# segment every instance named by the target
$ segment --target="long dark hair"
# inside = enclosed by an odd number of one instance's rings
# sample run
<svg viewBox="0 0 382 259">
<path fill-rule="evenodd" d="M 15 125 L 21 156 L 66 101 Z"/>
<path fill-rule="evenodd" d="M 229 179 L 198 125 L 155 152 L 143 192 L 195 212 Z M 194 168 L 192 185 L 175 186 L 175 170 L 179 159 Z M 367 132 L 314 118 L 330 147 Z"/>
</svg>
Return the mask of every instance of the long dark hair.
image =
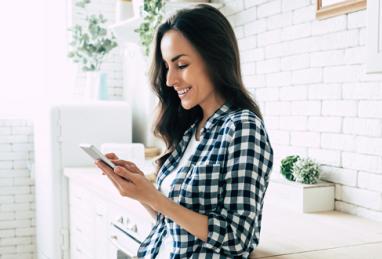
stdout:
<svg viewBox="0 0 382 259">
<path fill-rule="evenodd" d="M 154 135 L 164 140 L 167 148 L 166 153 L 156 161 L 159 168 L 175 148 L 181 139 L 186 129 L 188 128 L 195 122 L 202 119 L 203 115 L 202 109 L 198 106 L 188 110 L 182 108 L 179 97 L 174 89 L 166 86 L 166 70 L 160 47 L 164 34 L 170 30 L 175 30 L 181 33 L 193 46 L 197 50 L 204 60 L 209 75 L 216 90 L 225 101 L 233 108 L 239 108 L 251 110 L 261 119 L 263 119 L 258 106 L 244 86 L 242 81 L 238 45 L 233 30 L 228 21 L 221 12 L 211 6 L 203 4 L 199 4 L 194 9 L 186 9 L 180 10 L 158 27 L 154 41 L 153 58 L 150 70 L 150 80 L 154 91 L 159 98 L 159 104 L 157 118 L 154 125 Z"/>
</svg>

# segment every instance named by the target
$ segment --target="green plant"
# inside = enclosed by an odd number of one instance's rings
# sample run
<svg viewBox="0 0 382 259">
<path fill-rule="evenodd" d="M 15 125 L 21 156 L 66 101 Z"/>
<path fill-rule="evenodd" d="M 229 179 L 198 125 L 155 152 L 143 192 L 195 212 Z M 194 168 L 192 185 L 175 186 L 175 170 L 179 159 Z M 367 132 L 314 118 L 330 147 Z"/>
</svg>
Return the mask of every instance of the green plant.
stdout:
<svg viewBox="0 0 382 259">
<path fill-rule="evenodd" d="M 107 30 L 106 23 L 107 21 L 102 14 L 94 15 L 96 14 L 86 15 L 86 25 L 75 25 L 69 29 L 72 33 L 72 40 L 70 44 L 71 49 L 68 54 L 68 57 L 72 59 L 76 63 L 80 63 L 82 71 L 94 71 L 99 70 L 104 58 L 113 48 L 117 47 L 117 43 L 114 35 Z M 90 0 L 78 0 L 75 5 L 86 10 L 86 5 L 90 3 Z"/>
<path fill-rule="evenodd" d="M 320 168 L 318 164 L 311 159 L 307 158 L 302 158 L 297 160 L 294 164 L 292 169 L 292 173 L 295 179 L 295 181 L 306 184 L 312 184 L 317 183 L 320 173 Z"/>
<path fill-rule="evenodd" d="M 283 176 L 287 179 L 291 181 L 294 181 L 295 179 L 292 173 L 292 170 L 293 166 L 295 163 L 300 157 L 297 155 L 286 156 L 282 161 L 281 159 L 281 166 L 280 171 Z"/>
<path fill-rule="evenodd" d="M 141 43 L 143 47 L 145 56 L 148 56 L 151 44 L 153 40 L 155 31 L 162 21 L 163 17 L 163 12 L 164 0 L 144 0 L 144 9 L 143 20 L 138 29 L 134 30 L 139 33 Z"/>
</svg>

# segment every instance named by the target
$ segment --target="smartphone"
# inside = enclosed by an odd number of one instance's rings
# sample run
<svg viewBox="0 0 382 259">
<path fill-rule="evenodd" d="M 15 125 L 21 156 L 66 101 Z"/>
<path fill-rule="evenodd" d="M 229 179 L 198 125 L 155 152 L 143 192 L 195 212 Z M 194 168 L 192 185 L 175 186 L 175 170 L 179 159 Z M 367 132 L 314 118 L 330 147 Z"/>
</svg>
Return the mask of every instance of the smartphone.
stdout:
<svg viewBox="0 0 382 259">
<path fill-rule="evenodd" d="M 115 164 L 99 151 L 94 145 L 88 144 L 80 144 L 80 148 L 83 150 L 91 157 L 95 160 L 100 160 L 110 167 L 112 169 L 113 169 L 117 166 Z"/>
</svg>

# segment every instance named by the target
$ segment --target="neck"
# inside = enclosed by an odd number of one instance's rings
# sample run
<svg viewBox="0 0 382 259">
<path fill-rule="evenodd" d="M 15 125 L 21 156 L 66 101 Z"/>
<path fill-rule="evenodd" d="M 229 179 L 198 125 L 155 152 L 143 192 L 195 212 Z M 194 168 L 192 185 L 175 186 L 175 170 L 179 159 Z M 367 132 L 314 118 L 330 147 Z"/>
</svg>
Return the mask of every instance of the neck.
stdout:
<svg viewBox="0 0 382 259">
<path fill-rule="evenodd" d="M 215 98 L 214 101 L 209 104 L 205 105 L 202 104 L 200 105 L 202 109 L 203 113 L 203 117 L 199 124 L 199 125 L 203 123 L 203 124 L 217 111 L 225 102 L 226 101 L 221 98 Z"/>
<path fill-rule="evenodd" d="M 213 106 L 207 108 L 203 108 L 202 106 L 203 113 L 203 117 L 198 124 L 197 132 L 199 133 L 202 128 L 203 128 L 206 123 L 207 120 L 221 107 L 224 103 L 224 101 L 222 100 L 219 102 L 218 102 Z"/>
</svg>

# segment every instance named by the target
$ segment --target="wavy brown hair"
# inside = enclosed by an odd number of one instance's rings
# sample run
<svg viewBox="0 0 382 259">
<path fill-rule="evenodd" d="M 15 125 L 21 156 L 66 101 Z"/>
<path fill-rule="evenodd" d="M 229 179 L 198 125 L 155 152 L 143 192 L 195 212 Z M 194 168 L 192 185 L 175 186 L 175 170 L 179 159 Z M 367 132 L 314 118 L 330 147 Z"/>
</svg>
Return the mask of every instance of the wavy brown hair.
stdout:
<svg viewBox="0 0 382 259">
<path fill-rule="evenodd" d="M 244 86 L 241 75 L 239 52 L 237 41 L 232 28 L 228 21 L 221 12 L 211 6 L 203 4 L 199 4 L 195 8 L 180 10 L 158 27 L 155 37 L 152 63 L 150 69 L 150 80 L 154 91 L 159 98 L 158 111 L 157 118 L 154 125 L 154 135 L 164 140 L 167 148 L 166 153 L 157 160 L 157 166 L 161 167 L 170 154 L 176 147 L 180 141 L 184 133 L 193 123 L 202 119 L 203 115 L 202 109 L 198 106 L 188 110 L 182 108 L 179 97 L 174 89 L 166 86 L 166 70 L 160 47 L 163 36 L 170 30 L 175 30 L 181 33 L 189 41 L 202 57 L 206 65 L 207 71 L 216 90 L 231 107 L 251 110 L 262 120 L 262 116 L 258 106 Z"/>
</svg>

